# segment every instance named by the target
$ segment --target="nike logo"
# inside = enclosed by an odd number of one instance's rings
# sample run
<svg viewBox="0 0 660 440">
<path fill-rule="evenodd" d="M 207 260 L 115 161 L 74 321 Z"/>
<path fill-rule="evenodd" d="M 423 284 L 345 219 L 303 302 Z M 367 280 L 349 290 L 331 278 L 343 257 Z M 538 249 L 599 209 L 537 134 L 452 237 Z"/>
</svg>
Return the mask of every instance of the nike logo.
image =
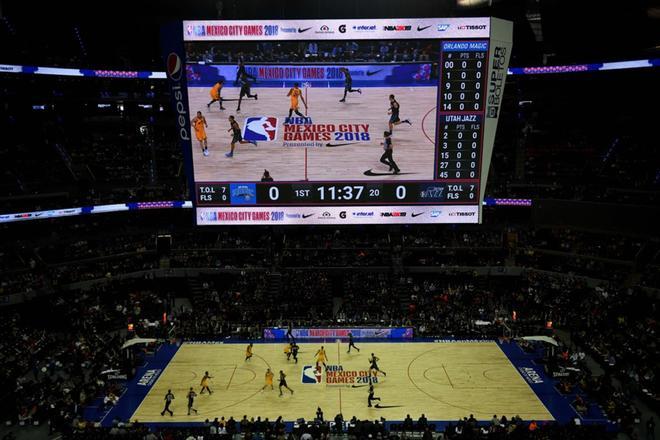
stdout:
<svg viewBox="0 0 660 440">
<path fill-rule="evenodd" d="M 394 173 L 390 172 L 382 172 L 384 173 L 377 172 L 373 172 L 372 169 L 366 170 L 363 174 L 367 176 L 381 176 L 394 175 Z M 415 173 L 399 173 L 398 175 L 417 174 Z"/>
<path fill-rule="evenodd" d="M 308 218 L 314 215 L 314 213 L 310 214 L 304 214 L 303 213 L 302 218 Z"/>
<path fill-rule="evenodd" d="M 384 69 L 378 69 L 380 70 L 372 71 L 367 70 L 366 74 L 367 76 L 371 76 L 376 74 L 383 70 Z"/>
<path fill-rule="evenodd" d="M 354 388 L 357 388 L 369 386 L 365 384 L 366 385 L 353 385 L 350 387 Z"/>
<path fill-rule="evenodd" d="M 298 33 L 302 33 L 307 31 L 312 28 L 310 27 L 306 28 L 298 28 Z"/>
<path fill-rule="evenodd" d="M 421 215 L 425 213 L 426 212 L 422 212 L 420 213 L 412 213 L 412 216 L 413 218 Z"/>
<path fill-rule="evenodd" d="M 417 26 L 417 31 L 422 31 L 432 26 L 430 26 L 429 24 L 429 26 L 425 26 L 423 27 Z"/>
<path fill-rule="evenodd" d="M 336 144 L 328 143 L 324 146 L 329 147 L 336 147 L 350 145 L 355 144 L 355 142 L 351 142 L 353 143 L 344 143 Z"/>
<path fill-rule="evenodd" d="M 376 403 L 375 408 L 383 409 L 386 408 L 390 408 L 403 407 L 400 405 L 384 405 L 377 404 Z"/>
</svg>

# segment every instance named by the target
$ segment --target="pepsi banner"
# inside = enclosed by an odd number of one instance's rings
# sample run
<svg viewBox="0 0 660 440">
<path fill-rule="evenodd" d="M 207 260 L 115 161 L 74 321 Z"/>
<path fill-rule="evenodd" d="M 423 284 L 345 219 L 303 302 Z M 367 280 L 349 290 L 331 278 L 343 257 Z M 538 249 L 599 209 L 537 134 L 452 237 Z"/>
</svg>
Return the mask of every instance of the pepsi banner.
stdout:
<svg viewBox="0 0 660 440">
<path fill-rule="evenodd" d="M 258 79 L 254 86 L 263 87 L 291 87 L 294 82 L 307 83 L 312 87 L 344 87 L 344 75 L 340 69 L 345 67 L 349 69 L 355 87 L 412 86 L 437 86 L 437 79 L 431 79 L 431 63 L 415 63 L 395 64 L 389 63 L 384 64 L 336 65 L 316 65 L 312 64 L 298 65 L 249 64 L 246 68 L 247 73 Z M 237 65 L 217 64 L 204 64 L 190 63 L 186 66 L 188 87 L 211 87 L 220 79 L 233 82 L 237 74 Z"/>
<path fill-rule="evenodd" d="M 348 338 L 348 333 L 352 334 L 354 338 L 395 339 L 413 339 L 413 327 L 379 328 L 363 328 L 355 327 L 353 328 L 293 328 L 292 333 L 293 337 L 297 339 L 325 339 Z M 286 339 L 287 329 L 274 327 L 264 329 L 264 339 Z"/>
</svg>

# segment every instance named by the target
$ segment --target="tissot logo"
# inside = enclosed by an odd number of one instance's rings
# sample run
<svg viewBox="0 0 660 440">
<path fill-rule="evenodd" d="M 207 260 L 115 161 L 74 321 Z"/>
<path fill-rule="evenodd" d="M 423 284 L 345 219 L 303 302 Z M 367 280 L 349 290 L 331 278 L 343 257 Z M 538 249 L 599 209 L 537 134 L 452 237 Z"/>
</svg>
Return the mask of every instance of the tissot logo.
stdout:
<svg viewBox="0 0 660 440">
<path fill-rule="evenodd" d="M 458 28 L 460 30 L 484 30 L 486 29 L 486 25 L 459 25 Z"/>
<path fill-rule="evenodd" d="M 453 212 L 449 213 L 449 216 L 458 216 L 463 217 L 474 216 L 477 214 L 474 212 L 466 212 L 456 211 L 458 212 Z"/>
</svg>

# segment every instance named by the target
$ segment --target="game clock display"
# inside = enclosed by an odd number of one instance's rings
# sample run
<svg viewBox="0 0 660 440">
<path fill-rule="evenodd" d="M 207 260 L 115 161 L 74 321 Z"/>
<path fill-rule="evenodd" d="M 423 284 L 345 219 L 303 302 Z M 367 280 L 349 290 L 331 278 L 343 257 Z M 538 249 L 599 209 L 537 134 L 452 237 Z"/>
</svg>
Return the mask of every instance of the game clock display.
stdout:
<svg viewBox="0 0 660 440">
<path fill-rule="evenodd" d="M 273 224 L 480 223 L 481 209 L 511 48 L 512 24 L 496 18 L 447 18 L 344 20 L 186 21 L 164 46 L 179 130 L 200 225 L 247 224 Z M 265 53 L 270 62 L 222 62 L 208 54 L 237 53 L 241 52 Z M 318 55 L 338 45 L 349 50 L 340 63 Z M 416 60 L 400 61 L 392 54 L 418 47 Z M 363 53 L 369 47 L 382 53 L 383 62 L 367 61 Z M 297 62 L 277 54 L 298 52 Z"/>
</svg>

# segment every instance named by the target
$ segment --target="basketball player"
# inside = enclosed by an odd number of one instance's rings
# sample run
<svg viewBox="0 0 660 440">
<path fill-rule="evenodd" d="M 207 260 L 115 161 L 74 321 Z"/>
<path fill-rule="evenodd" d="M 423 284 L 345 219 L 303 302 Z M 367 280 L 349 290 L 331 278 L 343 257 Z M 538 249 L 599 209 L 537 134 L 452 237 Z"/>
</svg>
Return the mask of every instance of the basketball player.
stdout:
<svg viewBox="0 0 660 440">
<path fill-rule="evenodd" d="M 253 355 L 253 351 L 252 353 L 253 348 L 253 344 L 251 343 L 247 346 L 246 350 L 246 354 L 245 361 L 246 361 L 250 360 Z"/>
<path fill-rule="evenodd" d="M 273 385 L 273 381 L 274 375 L 270 369 L 271 368 L 268 368 L 265 374 L 265 385 L 262 387 L 261 392 L 263 392 L 269 385 L 271 390 L 274 390 Z"/>
<path fill-rule="evenodd" d="M 209 152 L 208 153 L 207 137 L 206 133 L 205 128 L 209 128 L 207 122 L 201 111 L 197 111 L 197 114 L 195 118 L 193 118 L 191 122 L 195 131 L 196 137 L 200 144 L 201 149 L 204 156 L 208 156 Z"/>
<path fill-rule="evenodd" d="M 389 166 L 389 171 L 394 170 L 393 174 L 399 174 L 400 170 L 397 165 L 394 161 L 392 154 L 393 154 L 393 146 L 391 136 L 391 132 L 385 130 L 384 135 L 384 142 L 380 143 L 383 145 L 384 152 L 380 158 L 380 162 L 384 164 Z"/>
<path fill-rule="evenodd" d="M 292 342 L 291 351 L 293 358 L 296 364 L 297 364 L 298 360 L 297 356 L 298 356 L 299 347 L 295 342 Z"/>
<path fill-rule="evenodd" d="M 395 97 L 392 93 L 391 95 L 389 95 L 390 104 L 390 108 L 387 113 L 390 115 L 389 124 L 389 131 L 391 134 L 394 125 L 398 125 L 402 123 L 406 123 L 412 125 L 409 119 L 401 121 L 399 116 L 400 106 L 398 102 L 396 101 Z"/>
<path fill-rule="evenodd" d="M 242 58 L 239 58 L 238 63 L 236 78 L 234 82 L 234 86 L 238 84 L 240 79 L 244 76 L 247 78 L 251 78 L 252 80 L 256 82 L 256 77 L 253 76 L 248 73 L 247 72 Z"/>
<path fill-rule="evenodd" d="M 212 100 L 207 104 L 207 107 L 210 111 L 210 107 L 214 102 L 219 102 L 220 110 L 226 110 L 222 105 L 221 90 L 225 81 L 221 78 L 211 89 L 209 93 Z"/>
<path fill-rule="evenodd" d="M 289 387 L 288 386 L 286 380 L 286 376 L 284 372 L 280 369 L 279 376 L 279 394 L 280 398 L 283 395 L 282 390 L 283 387 L 290 391 L 292 395 L 295 392 Z"/>
<path fill-rule="evenodd" d="M 240 81 L 241 86 L 240 93 L 238 103 L 237 112 L 241 112 L 240 111 L 241 104 L 243 97 L 252 98 L 258 101 L 258 96 L 255 92 L 254 96 L 250 94 L 250 89 L 251 85 L 248 80 L 248 76 L 246 72 L 241 76 Z"/>
<path fill-rule="evenodd" d="M 384 371 L 380 370 L 377 364 L 378 359 L 380 358 L 376 357 L 374 353 L 371 353 L 371 358 L 369 359 L 370 365 L 370 370 L 374 376 L 377 376 L 378 371 L 379 372 L 386 376 L 386 374 Z"/>
<path fill-rule="evenodd" d="M 381 400 L 379 397 L 375 397 L 374 394 L 374 389 L 373 384 L 370 384 L 369 387 L 368 403 L 368 407 L 372 407 L 372 401 L 376 400 L 380 401 Z"/>
<path fill-rule="evenodd" d="M 236 121 L 233 115 L 229 116 L 230 128 L 226 131 L 233 131 L 232 135 L 231 148 L 230 152 L 226 153 L 225 156 L 229 158 L 233 157 L 235 146 L 236 143 L 245 144 L 252 144 L 256 146 L 258 144 L 254 141 L 247 141 L 242 139 L 241 130 L 239 125 Z"/>
<path fill-rule="evenodd" d="M 322 364 L 327 370 L 326 362 L 327 358 L 327 355 L 325 351 L 324 346 L 320 346 L 322 347 L 317 351 L 315 355 L 316 357 L 316 365 Z"/>
<path fill-rule="evenodd" d="M 295 339 L 292 333 L 293 328 L 293 324 L 290 320 L 288 324 L 286 336 L 287 340 L 291 339 L 293 343 L 294 341 L 295 343 Z"/>
<path fill-rule="evenodd" d="M 348 68 L 343 67 L 339 69 L 344 75 L 345 81 L 345 85 L 343 98 L 338 102 L 345 102 L 346 97 L 347 93 L 357 92 L 361 95 L 361 89 L 352 89 L 352 78 L 350 72 Z"/>
<path fill-rule="evenodd" d="M 291 360 L 290 359 L 292 354 L 292 343 L 288 343 L 285 347 L 284 350 L 285 355 L 286 353 L 287 361 Z"/>
<path fill-rule="evenodd" d="M 351 347 L 355 348 L 358 352 L 360 351 L 358 347 L 355 346 L 353 336 L 351 332 L 348 333 L 349 340 L 349 344 L 347 353 L 350 353 L 351 349 Z"/>
<path fill-rule="evenodd" d="M 212 392 L 209 387 L 209 379 L 213 378 L 210 376 L 208 371 L 206 371 L 201 381 L 200 386 L 202 387 L 200 392 L 199 395 L 203 394 L 205 390 L 208 391 L 209 395 L 213 393 Z"/>
<path fill-rule="evenodd" d="M 305 114 L 307 111 L 307 104 L 302 96 L 302 92 L 300 88 L 298 83 L 294 83 L 294 86 L 288 91 L 287 97 L 290 97 L 290 107 L 288 117 L 290 118 L 294 112 L 301 117 L 305 117 L 300 112 L 298 108 L 299 104 L 298 99 L 302 100 L 305 107 Z"/>
<path fill-rule="evenodd" d="M 198 414 L 197 410 L 193 407 L 194 403 L 194 400 L 197 395 L 194 391 L 192 386 L 191 386 L 187 395 L 188 403 L 188 415 L 192 414 L 191 413 L 191 410 L 195 412 L 195 414 Z"/>
<path fill-rule="evenodd" d="M 174 396 L 170 389 L 168 389 L 168 391 L 164 399 L 165 401 L 165 406 L 162 412 L 161 411 L 161 416 L 164 416 L 165 412 L 168 412 L 172 417 L 174 413 L 170 410 L 170 406 L 172 402 L 173 399 L 174 401 Z"/>
</svg>

